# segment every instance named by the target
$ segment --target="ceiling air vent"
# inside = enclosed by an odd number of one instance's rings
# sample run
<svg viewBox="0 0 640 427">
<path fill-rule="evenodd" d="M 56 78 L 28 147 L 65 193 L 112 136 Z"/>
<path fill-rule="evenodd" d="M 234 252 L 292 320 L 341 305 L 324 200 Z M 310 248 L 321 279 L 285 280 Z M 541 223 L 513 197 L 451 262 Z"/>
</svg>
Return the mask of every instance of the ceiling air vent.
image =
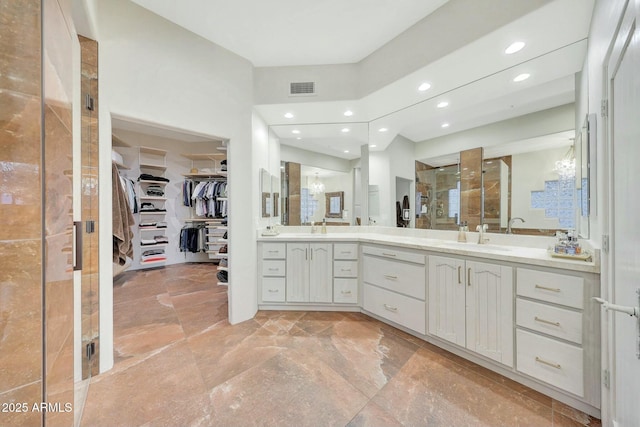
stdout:
<svg viewBox="0 0 640 427">
<path fill-rule="evenodd" d="M 315 82 L 290 82 L 290 89 L 289 96 L 311 96 L 316 94 L 315 89 Z"/>
</svg>

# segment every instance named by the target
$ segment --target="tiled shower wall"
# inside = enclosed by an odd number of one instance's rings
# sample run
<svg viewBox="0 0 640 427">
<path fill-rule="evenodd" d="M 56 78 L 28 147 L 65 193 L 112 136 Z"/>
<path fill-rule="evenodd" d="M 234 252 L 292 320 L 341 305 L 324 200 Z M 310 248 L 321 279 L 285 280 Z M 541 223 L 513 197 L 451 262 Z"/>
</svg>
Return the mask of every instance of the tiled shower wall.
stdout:
<svg viewBox="0 0 640 427">
<path fill-rule="evenodd" d="M 64 18 L 65 14 L 56 0 L 0 0 L 0 172 L 0 345 L 0 403 L 5 404 L 7 411 L 0 411 L 0 425 L 31 426 L 41 425 L 46 416 L 47 425 L 73 425 L 73 415 L 64 404 L 73 403 L 73 292 L 71 251 L 72 199 L 72 143 L 71 120 L 72 68 L 71 37 Z M 33 408 L 44 401 L 62 404 L 60 411 L 44 413 Z M 41 21 L 44 25 L 45 44 L 43 56 Z"/>
</svg>

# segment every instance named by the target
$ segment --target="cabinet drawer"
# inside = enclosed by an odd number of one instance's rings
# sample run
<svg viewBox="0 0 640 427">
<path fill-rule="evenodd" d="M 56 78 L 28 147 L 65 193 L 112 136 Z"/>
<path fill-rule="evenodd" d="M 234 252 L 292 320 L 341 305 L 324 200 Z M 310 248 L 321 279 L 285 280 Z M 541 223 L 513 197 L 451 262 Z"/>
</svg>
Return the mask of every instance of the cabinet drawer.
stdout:
<svg viewBox="0 0 640 427">
<path fill-rule="evenodd" d="M 382 248 L 378 247 L 364 246 L 363 249 L 363 253 L 366 254 L 374 255 L 391 259 L 404 261 L 411 262 L 419 264 L 426 264 L 426 259 L 425 255 L 417 253 L 411 252 L 407 252 L 394 249 L 390 248 Z"/>
<path fill-rule="evenodd" d="M 334 303 L 357 303 L 358 296 L 357 293 L 357 287 L 358 281 L 355 279 L 336 278 L 334 281 L 334 286 L 333 299 Z"/>
<path fill-rule="evenodd" d="M 524 331 L 517 330 L 517 370 L 545 382 L 579 396 L 584 397 L 583 350 L 572 345 Z"/>
<path fill-rule="evenodd" d="M 262 259 L 285 259 L 286 255 L 286 243 L 262 243 Z"/>
<path fill-rule="evenodd" d="M 334 261 L 334 267 L 333 271 L 334 277 L 339 277 L 358 278 L 358 261 Z"/>
<path fill-rule="evenodd" d="M 283 260 L 263 260 L 262 263 L 262 276 L 285 276 L 286 272 L 286 262 Z"/>
<path fill-rule="evenodd" d="M 571 307 L 579 308 L 583 308 L 583 304 L 584 280 L 580 277 L 519 268 L 517 270 L 517 295 L 524 296 Z"/>
<path fill-rule="evenodd" d="M 262 301 L 267 302 L 285 302 L 285 278 L 273 278 L 267 277 L 262 279 Z"/>
<path fill-rule="evenodd" d="M 358 243 L 340 243 L 338 244 L 334 244 L 334 259 L 339 260 L 358 260 Z"/>
<path fill-rule="evenodd" d="M 397 292 L 416 298 L 424 300 L 426 292 L 426 270 L 424 265 L 411 264 L 389 260 L 364 256 L 363 263 L 363 280 L 368 283 L 372 284 Z"/>
<path fill-rule="evenodd" d="M 525 300 L 518 298 L 516 302 L 516 321 L 517 325 L 580 344 L 582 343 L 582 313 Z"/>
<path fill-rule="evenodd" d="M 426 303 L 422 301 L 402 295 L 370 285 L 366 284 L 364 286 L 363 298 L 364 300 L 363 306 L 365 310 L 422 334 L 426 334 Z"/>
</svg>

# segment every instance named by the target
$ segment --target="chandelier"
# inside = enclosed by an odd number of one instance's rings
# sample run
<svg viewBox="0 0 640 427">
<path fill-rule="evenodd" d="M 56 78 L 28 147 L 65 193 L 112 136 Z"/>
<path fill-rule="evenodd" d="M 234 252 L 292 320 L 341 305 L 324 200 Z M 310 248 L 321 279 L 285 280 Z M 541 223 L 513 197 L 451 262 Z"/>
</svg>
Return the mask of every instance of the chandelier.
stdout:
<svg viewBox="0 0 640 427">
<path fill-rule="evenodd" d="M 320 182 L 318 177 L 318 173 L 316 173 L 316 177 L 314 182 L 311 183 L 309 187 L 310 193 L 311 194 L 313 195 L 326 192 L 325 191 L 325 185 L 321 182 Z"/>
<path fill-rule="evenodd" d="M 575 177 L 576 171 L 576 161 L 575 156 L 574 145 L 571 146 L 563 158 L 555 162 L 554 172 L 558 173 L 561 178 L 566 179 Z"/>
</svg>

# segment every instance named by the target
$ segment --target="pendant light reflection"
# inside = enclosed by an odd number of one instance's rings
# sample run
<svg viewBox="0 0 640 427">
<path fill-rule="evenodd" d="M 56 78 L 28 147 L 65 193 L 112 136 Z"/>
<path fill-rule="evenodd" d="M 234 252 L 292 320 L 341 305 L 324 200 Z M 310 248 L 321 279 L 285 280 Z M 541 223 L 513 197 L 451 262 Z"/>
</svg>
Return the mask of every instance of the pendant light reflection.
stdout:
<svg viewBox="0 0 640 427">
<path fill-rule="evenodd" d="M 566 179 L 575 177 L 576 171 L 576 166 L 575 151 L 573 143 L 567 152 L 562 159 L 555 162 L 555 166 L 554 171 L 562 178 Z"/>
<path fill-rule="evenodd" d="M 325 185 L 320 181 L 319 180 L 318 174 L 316 171 L 316 176 L 314 182 L 310 184 L 309 188 L 310 194 L 314 195 L 325 192 Z"/>
</svg>

